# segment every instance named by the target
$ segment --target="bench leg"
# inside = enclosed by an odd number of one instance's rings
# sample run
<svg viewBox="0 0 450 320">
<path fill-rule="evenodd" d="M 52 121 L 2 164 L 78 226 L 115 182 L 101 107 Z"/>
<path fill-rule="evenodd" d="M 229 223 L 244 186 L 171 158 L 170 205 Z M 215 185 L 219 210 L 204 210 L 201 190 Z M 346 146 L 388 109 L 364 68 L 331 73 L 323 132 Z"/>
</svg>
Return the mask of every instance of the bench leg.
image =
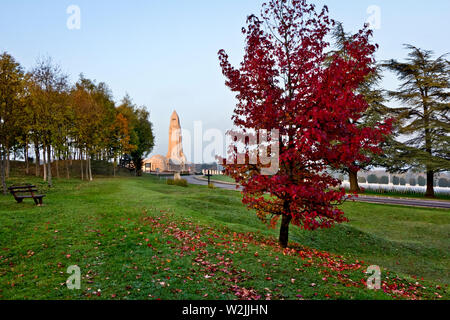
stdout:
<svg viewBox="0 0 450 320">
<path fill-rule="evenodd" d="M 23 201 L 23 199 L 16 199 L 17 203 L 22 203 Z"/>
<path fill-rule="evenodd" d="M 39 205 L 37 206 L 42 206 L 43 204 L 43 198 L 39 198 Z"/>
</svg>

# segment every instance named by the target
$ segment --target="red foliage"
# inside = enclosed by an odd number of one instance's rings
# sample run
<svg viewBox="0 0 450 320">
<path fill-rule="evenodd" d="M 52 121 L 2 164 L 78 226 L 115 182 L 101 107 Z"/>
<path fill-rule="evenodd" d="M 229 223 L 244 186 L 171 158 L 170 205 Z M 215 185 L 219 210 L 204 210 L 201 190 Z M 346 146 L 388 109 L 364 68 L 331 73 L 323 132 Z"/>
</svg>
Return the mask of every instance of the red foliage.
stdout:
<svg viewBox="0 0 450 320">
<path fill-rule="evenodd" d="M 288 217 L 287 221 L 305 229 L 330 228 L 333 224 L 346 221 L 343 211 L 336 207 L 345 200 L 345 191 L 339 188 L 340 182 L 324 170 L 331 168 L 352 167 L 354 162 L 367 160 L 364 151 L 377 152 L 383 133 L 389 132 L 389 125 L 381 123 L 373 128 L 359 128 L 355 123 L 368 107 L 367 101 L 355 91 L 373 69 L 375 45 L 368 43 L 372 32 L 365 27 L 352 37 L 352 41 L 346 44 L 347 57 L 335 55 L 329 60 L 330 44 L 325 40 L 335 22 L 328 17 L 327 6 L 318 12 L 315 7 L 304 0 L 272 0 L 263 6 L 261 17 L 248 16 L 247 27 L 242 30 L 246 37 L 245 56 L 238 70 L 232 66 L 224 50 L 219 51 L 220 64 L 228 87 L 237 94 L 238 101 L 233 118 L 235 126 L 243 132 L 278 129 L 280 134 L 279 143 L 279 171 L 271 175 L 261 175 L 261 161 L 256 164 L 225 164 L 226 172 L 243 186 L 243 203 L 256 211 L 261 219 L 274 225 L 280 216 Z M 230 149 L 236 155 L 239 141 L 235 141 Z M 252 148 L 246 140 L 246 161 Z"/>
</svg>

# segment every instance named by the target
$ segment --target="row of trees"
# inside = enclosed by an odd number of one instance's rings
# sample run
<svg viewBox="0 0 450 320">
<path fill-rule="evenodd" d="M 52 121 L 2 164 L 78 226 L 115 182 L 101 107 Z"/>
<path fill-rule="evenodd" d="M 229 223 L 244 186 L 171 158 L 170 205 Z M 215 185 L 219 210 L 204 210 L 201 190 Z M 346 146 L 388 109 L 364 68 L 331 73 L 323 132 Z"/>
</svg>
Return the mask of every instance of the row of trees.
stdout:
<svg viewBox="0 0 450 320">
<path fill-rule="evenodd" d="M 142 164 L 142 157 L 153 148 L 154 140 L 148 111 L 143 107 L 135 107 L 128 94 L 117 107 L 114 101 L 111 92 L 105 82 L 97 83 L 80 75 L 79 80 L 72 86 L 67 77 L 50 58 L 40 59 L 31 71 L 26 72 L 12 56 L 5 52 L 0 55 L 0 169 L 3 192 L 6 192 L 6 179 L 9 175 L 11 154 L 18 154 L 25 160 L 27 173 L 29 173 L 31 165 L 30 157 L 34 157 L 34 170 L 36 176 L 40 176 L 52 186 L 53 170 L 57 177 L 70 177 L 69 162 L 78 159 L 81 165 L 81 179 L 93 180 L 91 159 L 114 162 L 114 171 L 117 164 L 117 160 L 126 154 L 132 159 L 132 163 L 138 173 Z"/>
<path fill-rule="evenodd" d="M 419 49 L 411 45 L 404 45 L 409 52 L 407 59 L 403 63 L 394 59 L 378 64 L 360 85 L 357 91 L 367 100 L 368 107 L 359 120 L 358 125 L 362 127 L 371 127 L 383 120 L 390 119 L 394 120 L 392 131 L 384 137 L 381 153 L 370 153 L 366 161 L 355 161 L 351 167 L 343 167 L 342 171 L 349 175 L 350 187 L 350 192 L 360 192 L 357 175 L 360 170 L 366 170 L 372 167 L 383 167 L 392 173 L 404 173 L 411 170 L 425 172 L 427 177 L 426 182 L 426 196 L 434 197 L 433 181 L 437 173 L 450 170 L 450 65 L 445 55 L 435 58 L 432 51 Z M 352 36 L 345 33 L 342 24 L 338 23 L 333 33 L 337 46 L 337 51 L 340 55 L 345 56 L 345 44 L 352 41 Z M 390 71 L 397 75 L 400 82 L 399 90 L 393 91 L 380 89 L 379 84 L 384 70 Z M 387 106 L 388 100 L 399 106 L 391 108 Z"/>
</svg>

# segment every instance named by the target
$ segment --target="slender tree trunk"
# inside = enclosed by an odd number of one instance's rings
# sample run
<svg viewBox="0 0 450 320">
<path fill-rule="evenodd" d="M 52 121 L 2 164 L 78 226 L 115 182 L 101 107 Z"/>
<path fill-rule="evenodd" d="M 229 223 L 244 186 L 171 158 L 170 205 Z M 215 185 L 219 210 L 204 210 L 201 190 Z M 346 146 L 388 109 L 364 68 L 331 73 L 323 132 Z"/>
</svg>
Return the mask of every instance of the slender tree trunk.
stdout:
<svg viewBox="0 0 450 320">
<path fill-rule="evenodd" d="M 116 164 L 116 159 L 114 156 L 113 169 L 113 175 L 115 178 L 116 174 L 116 168 L 117 162 Z"/>
<path fill-rule="evenodd" d="M 83 173 L 84 175 L 83 168 L 83 160 L 82 151 L 80 148 L 79 155 L 80 160 L 81 176 L 81 180 L 84 180 L 84 176 Z"/>
<path fill-rule="evenodd" d="M 3 194 L 6 195 L 7 193 L 6 179 L 5 168 L 4 153 L 1 147 L 0 148 L 0 168 L 1 182 Z"/>
<path fill-rule="evenodd" d="M 9 147 L 6 151 L 6 179 L 8 179 L 10 175 L 10 154 Z"/>
<path fill-rule="evenodd" d="M 65 162 L 66 174 L 66 178 L 69 179 L 70 179 L 69 163 L 70 152 L 68 151 L 67 150 L 67 154 Z"/>
<path fill-rule="evenodd" d="M 54 186 L 52 184 L 52 172 L 51 163 L 52 165 L 51 156 L 51 147 L 49 144 L 47 147 L 48 160 L 47 158 L 48 168 L 48 186 L 50 187 Z"/>
<path fill-rule="evenodd" d="M 46 146 L 47 145 L 43 144 L 43 180 L 46 181 L 47 181 L 47 161 L 46 157 L 47 159 L 46 152 Z"/>
<path fill-rule="evenodd" d="M 92 175 L 91 162 L 91 158 L 90 155 L 88 159 L 89 175 L 89 181 L 92 181 L 93 180 Z"/>
<path fill-rule="evenodd" d="M 289 226 L 292 219 L 292 216 L 283 214 L 282 216 L 282 220 L 280 228 L 279 242 L 282 248 L 287 248 L 288 244 L 289 234 Z"/>
<path fill-rule="evenodd" d="M 431 158 L 432 154 L 432 144 L 430 124 L 430 111 L 425 99 L 423 101 L 424 116 L 423 116 L 425 128 L 424 130 L 425 134 L 425 143 L 426 151 L 430 156 Z M 427 169 L 426 173 L 427 177 L 427 187 L 425 196 L 428 197 L 433 197 L 434 199 L 434 171 L 428 167 L 428 164 L 426 169 Z M 427 97 L 427 93 L 425 91 L 425 97 Z"/>
<path fill-rule="evenodd" d="M 358 181 L 358 175 L 357 177 L 358 172 L 354 170 L 348 170 L 350 185 L 350 192 L 353 193 L 357 193 L 361 192 Z"/>
<path fill-rule="evenodd" d="M 425 196 L 428 197 L 433 198 L 435 197 L 434 188 L 434 174 L 433 170 L 427 170 L 426 174 L 427 176 L 427 187 Z"/>
<path fill-rule="evenodd" d="M 27 176 L 29 173 L 29 164 L 28 149 L 28 142 L 26 142 L 25 145 L 25 155 L 26 171 Z"/>
<path fill-rule="evenodd" d="M 35 173 L 36 177 L 39 177 L 40 175 L 40 158 L 39 145 L 37 141 L 36 140 L 34 144 L 35 150 Z"/>
<path fill-rule="evenodd" d="M 55 158 L 56 170 L 56 176 L 58 180 L 60 178 L 59 167 L 59 159 L 57 158 Z"/>
<path fill-rule="evenodd" d="M 55 160 L 56 172 L 56 176 L 58 180 L 60 178 L 59 169 L 59 158 L 56 156 L 54 156 Z"/>
<path fill-rule="evenodd" d="M 88 160 L 88 154 L 86 150 L 85 169 L 85 174 L 86 180 L 90 181 L 89 180 L 89 173 L 88 175 L 89 170 L 88 165 L 89 167 Z"/>
</svg>

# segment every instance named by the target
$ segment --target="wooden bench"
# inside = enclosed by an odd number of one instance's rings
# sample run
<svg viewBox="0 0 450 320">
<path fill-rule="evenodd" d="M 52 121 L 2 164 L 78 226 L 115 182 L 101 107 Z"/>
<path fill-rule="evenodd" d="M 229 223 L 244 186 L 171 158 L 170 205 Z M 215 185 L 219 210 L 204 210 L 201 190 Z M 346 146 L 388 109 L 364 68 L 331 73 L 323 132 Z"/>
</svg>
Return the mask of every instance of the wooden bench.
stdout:
<svg viewBox="0 0 450 320">
<path fill-rule="evenodd" d="M 22 203 L 24 199 L 30 199 L 32 198 L 37 206 L 42 206 L 45 195 L 34 194 L 38 191 L 34 185 L 27 185 L 25 186 L 12 186 L 8 188 L 8 189 L 18 203 Z"/>
</svg>

